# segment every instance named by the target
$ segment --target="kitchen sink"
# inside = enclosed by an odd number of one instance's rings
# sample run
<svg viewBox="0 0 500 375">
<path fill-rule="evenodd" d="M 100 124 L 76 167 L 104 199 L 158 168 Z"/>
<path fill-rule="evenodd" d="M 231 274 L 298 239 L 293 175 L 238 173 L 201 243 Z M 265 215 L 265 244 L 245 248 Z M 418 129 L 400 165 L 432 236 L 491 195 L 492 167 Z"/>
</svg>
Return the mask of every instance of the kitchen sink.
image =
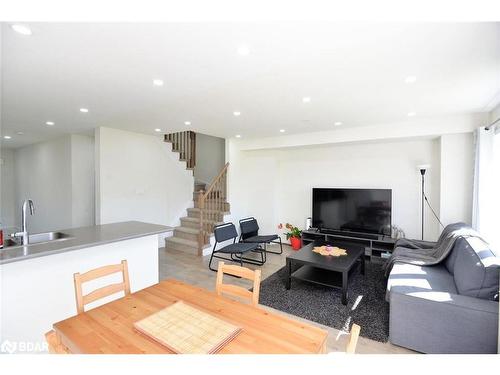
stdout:
<svg viewBox="0 0 500 375">
<path fill-rule="evenodd" d="M 61 232 L 44 232 L 46 233 L 30 234 L 29 237 L 29 244 L 25 245 L 27 246 L 44 243 L 67 240 L 73 238 L 69 235 Z M 10 248 L 20 246 L 20 239 L 16 238 L 17 239 L 6 238 L 4 241 L 4 248 Z"/>
<path fill-rule="evenodd" d="M 29 235 L 29 244 L 32 244 L 41 243 L 54 241 L 65 240 L 73 237 L 68 235 L 61 232 L 48 232 L 44 233 L 34 234 Z"/>
</svg>

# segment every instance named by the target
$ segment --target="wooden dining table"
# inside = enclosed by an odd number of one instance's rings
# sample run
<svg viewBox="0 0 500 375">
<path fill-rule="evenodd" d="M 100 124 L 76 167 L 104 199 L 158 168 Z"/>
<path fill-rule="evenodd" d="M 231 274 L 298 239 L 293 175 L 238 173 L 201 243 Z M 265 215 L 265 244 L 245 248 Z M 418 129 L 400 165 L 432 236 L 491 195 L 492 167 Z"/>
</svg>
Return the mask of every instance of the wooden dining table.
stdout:
<svg viewBox="0 0 500 375">
<path fill-rule="evenodd" d="M 241 332 L 220 350 L 220 354 L 263 354 L 324 353 L 326 349 L 327 331 L 281 314 L 272 312 L 261 307 L 247 304 L 222 296 L 218 296 L 214 292 L 173 279 L 168 279 L 157 284 L 54 324 L 53 327 L 58 341 L 71 353 L 94 354 L 172 354 L 172 351 L 135 329 L 133 324 L 179 301 L 187 303 L 194 307 L 242 328 Z"/>
</svg>

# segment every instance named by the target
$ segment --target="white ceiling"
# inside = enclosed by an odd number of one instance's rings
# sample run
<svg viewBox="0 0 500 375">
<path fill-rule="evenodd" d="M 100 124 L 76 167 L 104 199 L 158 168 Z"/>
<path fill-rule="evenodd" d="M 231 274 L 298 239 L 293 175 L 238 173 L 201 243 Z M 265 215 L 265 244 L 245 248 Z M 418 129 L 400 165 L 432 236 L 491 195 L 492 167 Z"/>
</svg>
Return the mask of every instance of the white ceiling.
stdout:
<svg viewBox="0 0 500 375">
<path fill-rule="evenodd" d="M 410 111 L 421 117 L 487 111 L 500 91 L 500 23 L 385 24 L 369 23 L 326 23 L 236 24 L 198 23 L 142 24 L 138 23 L 118 24 L 32 23 L 33 36 L 23 36 L 16 33 L 4 22 L 2 30 L 3 135 L 12 135 L 12 140 L 2 140 L 2 146 L 18 146 L 66 133 L 85 132 L 101 125 L 153 134 L 156 127 L 168 132 L 186 129 L 184 121 L 191 121 L 191 129 L 216 136 L 233 137 L 240 133 L 243 137 L 274 136 L 286 128 L 286 134 L 334 129 L 334 122 L 341 121 L 345 127 L 404 121 Z M 236 51 L 241 44 L 249 47 L 250 55 L 241 57 Z M 151 81 L 156 78 L 164 80 L 164 87 L 154 87 Z M 418 77 L 414 84 L 404 83 L 409 74 Z M 88 114 L 79 113 L 81 106 L 90 109 Z M 311 97 L 311 103 L 302 103 L 303 96 Z M 45 126 L 45 121 L 55 121 L 54 127 Z M 237 109 L 242 116 L 232 116 Z"/>
</svg>

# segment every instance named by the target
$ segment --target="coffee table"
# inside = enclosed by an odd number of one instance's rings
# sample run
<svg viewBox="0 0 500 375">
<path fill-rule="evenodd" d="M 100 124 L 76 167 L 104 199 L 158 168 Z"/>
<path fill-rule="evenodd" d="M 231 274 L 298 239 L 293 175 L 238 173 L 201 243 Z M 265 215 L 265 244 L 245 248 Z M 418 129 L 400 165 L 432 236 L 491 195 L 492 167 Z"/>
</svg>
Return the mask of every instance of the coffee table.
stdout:
<svg viewBox="0 0 500 375">
<path fill-rule="evenodd" d="M 316 241 L 305 246 L 298 251 L 293 253 L 286 258 L 287 275 L 286 286 L 287 291 L 291 288 L 291 280 L 296 279 L 335 288 L 342 289 L 342 304 L 347 305 L 348 291 L 348 280 L 350 276 L 359 264 L 361 273 L 364 275 L 365 269 L 365 247 L 361 245 L 341 242 L 327 243 Z M 321 246 L 326 244 L 339 247 L 347 250 L 347 255 L 335 257 L 333 256 L 324 256 L 318 253 L 312 251 L 314 246 Z"/>
</svg>

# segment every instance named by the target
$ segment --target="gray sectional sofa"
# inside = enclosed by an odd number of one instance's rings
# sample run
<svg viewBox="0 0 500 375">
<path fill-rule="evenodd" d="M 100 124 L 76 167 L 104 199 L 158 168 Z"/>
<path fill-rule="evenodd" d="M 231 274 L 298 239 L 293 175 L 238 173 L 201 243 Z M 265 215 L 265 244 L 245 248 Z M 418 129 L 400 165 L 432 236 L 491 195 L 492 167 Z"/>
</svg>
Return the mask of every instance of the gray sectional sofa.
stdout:
<svg viewBox="0 0 500 375">
<path fill-rule="evenodd" d="M 499 314 L 499 304 L 498 300 L 499 286 L 500 260 L 479 236 L 458 236 L 450 253 L 441 263 L 431 266 L 425 266 L 396 262 L 389 274 L 386 297 L 390 305 L 390 341 L 394 344 L 425 353 L 497 353 Z M 433 244 L 413 242 L 397 244 L 395 252 L 405 252 L 405 246 L 428 248 Z"/>
</svg>

